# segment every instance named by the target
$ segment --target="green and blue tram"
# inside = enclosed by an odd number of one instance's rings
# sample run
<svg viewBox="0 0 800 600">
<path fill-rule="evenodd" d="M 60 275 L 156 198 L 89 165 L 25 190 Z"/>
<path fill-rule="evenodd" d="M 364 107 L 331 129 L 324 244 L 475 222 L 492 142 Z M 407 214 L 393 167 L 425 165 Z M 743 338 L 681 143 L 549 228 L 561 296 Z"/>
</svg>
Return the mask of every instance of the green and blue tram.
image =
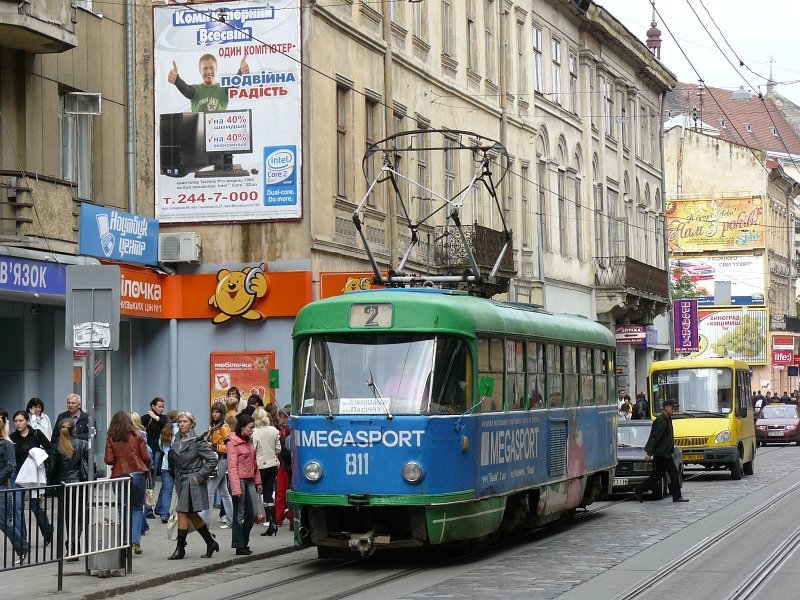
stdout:
<svg viewBox="0 0 800 600">
<path fill-rule="evenodd" d="M 500 532 L 536 527 L 565 516 L 608 494 L 616 461 L 615 338 L 607 328 L 580 316 L 552 314 L 526 306 L 488 300 L 452 290 L 407 288 L 355 292 L 309 304 L 298 313 L 294 329 L 292 432 L 292 488 L 288 498 L 299 516 L 297 535 L 303 545 L 318 545 L 320 557 L 351 551 L 367 555 L 378 549 L 419 547 L 481 539 Z"/>
</svg>

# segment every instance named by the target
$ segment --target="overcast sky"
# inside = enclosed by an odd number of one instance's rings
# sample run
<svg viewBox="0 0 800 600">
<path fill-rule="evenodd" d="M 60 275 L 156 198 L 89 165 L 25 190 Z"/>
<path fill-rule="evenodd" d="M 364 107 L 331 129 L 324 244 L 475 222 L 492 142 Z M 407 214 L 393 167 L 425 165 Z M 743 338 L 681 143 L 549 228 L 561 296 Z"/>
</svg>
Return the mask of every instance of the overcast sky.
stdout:
<svg viewBox="0 0 800 600">
<path fill-rule="evenodd" d="M 734 89 L 743 86 L 766 92 L 766 81 L 769 76 L 771 58 L 773 79 L 778 83 L 777 92 L 800 106 L 800 38 L 797 34 L 800 17 L 800 0 L 655 0 L 657 25 L 662 32 L 661 60 L 682 82 L 693 83 L 699 79 L 695 69 L 707 86 Z M 598 4 L 605 8 L 638 38 L 645 42 L 653 11 L 650 0 L 594 0 Z M 698 17 L 714 37 L 719 48 L 703 28 Z M 745 63 L 746 67 L 739 67 L 739 59 Z M 681 47 L 688 57 L 688 62 L 681 51 Z"/>
</svg>

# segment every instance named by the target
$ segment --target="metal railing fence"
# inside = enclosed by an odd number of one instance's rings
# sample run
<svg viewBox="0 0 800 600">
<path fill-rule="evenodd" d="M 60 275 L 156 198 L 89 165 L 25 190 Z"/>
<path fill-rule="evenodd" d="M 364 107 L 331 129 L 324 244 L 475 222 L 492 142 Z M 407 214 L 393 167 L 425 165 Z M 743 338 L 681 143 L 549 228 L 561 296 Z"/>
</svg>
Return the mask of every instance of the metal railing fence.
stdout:
<svg viewBox="0 0 800 600">
<path fill-rule="evenodd" d="M 126 571 L 131 572 L 132 558 L 130 547 L 131 534 L 130 477 L 117 478 L 39 487 L 16 487 L 0 489 L 0 530 L 4 535 L 0 541 L 0 573 L 8 570 L 53 563 L 58 563 L 58 591 L 62 591 L 64 562 L 87 558 L 85 570 L 89 571 L 89 557 L 107 552 L 127 550 Z"/>
</svg>

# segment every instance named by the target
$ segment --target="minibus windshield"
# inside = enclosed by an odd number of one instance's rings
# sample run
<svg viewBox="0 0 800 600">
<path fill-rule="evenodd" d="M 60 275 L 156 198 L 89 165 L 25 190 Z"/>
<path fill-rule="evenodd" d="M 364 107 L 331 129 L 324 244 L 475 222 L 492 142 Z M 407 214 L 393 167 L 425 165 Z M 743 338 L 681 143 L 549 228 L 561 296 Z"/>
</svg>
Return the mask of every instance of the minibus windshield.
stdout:
<svg viewBox="0 0 800 600">
<path fill-rule="evenodd" d="M 657 412 L 661 410 L 665 400 L 676 400 L 679 406 L 673 417 L 716 417 L 730 414 L 734 405 L 733 391 L 733 371 L 727 368 L 690 368 L 686 369 L 658 370 L 652 373 L 652 391 L 653 405 Z"/>
</svg>

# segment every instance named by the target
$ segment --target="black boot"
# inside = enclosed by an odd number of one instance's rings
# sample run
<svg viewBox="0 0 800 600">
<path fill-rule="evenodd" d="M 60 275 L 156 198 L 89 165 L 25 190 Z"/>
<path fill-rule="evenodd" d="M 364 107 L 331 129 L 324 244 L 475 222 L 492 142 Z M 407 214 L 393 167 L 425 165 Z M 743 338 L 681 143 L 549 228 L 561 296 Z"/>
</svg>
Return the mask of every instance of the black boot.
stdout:
<svg viewBox="0 0 800 600">
<path fill-rule="evenodd" d="M 179 529 L 178 532 L 177 546 L 174 552 L 168 559 L 173 560 L 183 559 L 185 557 L 185 553 L 186 539 L 188 534 L 188 530 Z"/>
<path fill-rule="evenodd" d="M 207 558 L 211 558 L 214 552 L 219 551 L 219 546 L 214 537 L 209 531 L 206 525 L 201 526 L 203 527 L 197 529 L 198 532 L 202 537 L 206 543 L 207 547 L 207 552 L 200 557 Z"/>
<path fill-rule="evenodd" d="M 260 536 L 272 536 L 276 535 L 278 528 L 275 524 L 275 512 L 274 505 L 268 505 L 264 508 L 266 509 L 266 513 L 268 525 L 265 531 Z"/>
</svg>

